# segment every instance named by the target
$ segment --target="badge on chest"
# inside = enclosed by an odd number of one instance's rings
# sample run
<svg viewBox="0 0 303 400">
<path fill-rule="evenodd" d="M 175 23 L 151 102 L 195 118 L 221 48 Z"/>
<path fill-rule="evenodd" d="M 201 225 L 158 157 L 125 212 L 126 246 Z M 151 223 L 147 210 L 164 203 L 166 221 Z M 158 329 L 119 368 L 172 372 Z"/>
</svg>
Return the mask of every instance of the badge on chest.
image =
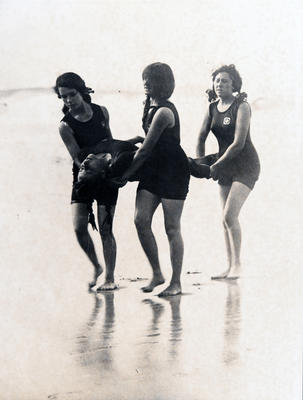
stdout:
<svg viewBox="0 0 303 400">
<path fill-rule="evenodd" d="M 231 121 L 231 118 L 229 117 L 224 117 L 223 121 L 223 125 L 229 125 Z"/>
</svg>

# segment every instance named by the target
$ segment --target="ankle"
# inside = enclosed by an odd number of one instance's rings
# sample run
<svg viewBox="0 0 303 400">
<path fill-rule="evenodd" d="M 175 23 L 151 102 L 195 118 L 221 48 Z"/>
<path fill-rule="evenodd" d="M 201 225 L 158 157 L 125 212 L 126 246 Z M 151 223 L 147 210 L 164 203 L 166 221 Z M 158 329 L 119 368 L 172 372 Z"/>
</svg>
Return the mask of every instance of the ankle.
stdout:
<svg viewBox="0 0 303 400">
<path fill-rule="evenodd" d="M 170 286 L 181 286 L 181 283 L 180 278 L 172 278 L 170 284 Z"/>
<path fill-rule="evenodd" d="M 153 271 L 153 278 L 157 279 L 159 278 L 163 278 L 163 275 L 161 270 L 159 269 L 160 270 Z"/>
<path fill-rule="evenodd" d="M 114 275 L 112 274 L 108 275 L 106 275 L 105 280 L 106 283 L 114 283 Z"/>
</svg>

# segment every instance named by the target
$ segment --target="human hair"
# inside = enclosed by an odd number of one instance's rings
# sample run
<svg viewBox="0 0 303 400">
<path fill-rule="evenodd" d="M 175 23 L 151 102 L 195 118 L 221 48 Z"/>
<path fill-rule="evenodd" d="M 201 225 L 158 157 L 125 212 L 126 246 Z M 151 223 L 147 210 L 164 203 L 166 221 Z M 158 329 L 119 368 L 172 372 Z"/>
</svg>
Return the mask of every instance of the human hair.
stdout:
<svg viewBox="0 0 303 400">
<path fill-rule="evenodd" d="M 160 62 L 156 62 L 149 65 L 143 70 L 142 75 L 142 79 L 149 79 L 153 88 L 154 96 L 161 100 L 166 100 L 170 98 L 174 90 L 175 86 L 175 81 L 174 76 L 172 70 L 169 65 Z M 146 97 L 143 115 L 143 120 L 144 120 L 150 106 L 150 97 L 148 96 Z"/>
<path fill-rule="evenodd" d="M 175 82 L 173 73 L 171 69 L 167 64 L 157 62 L 149 65 L 143 70 L 142 74 L 142 78 L 150 80 L 156 97 L 162 100 L 167 100 L 172 94 L 175 87 Z"/>
<path fill-rule="evenodd" d="M 206 92 L 208 96 L 208 101 L 211 102 L 216 100 L 217 96 L 214 89 L 214 83 L 216 76 L 220 73 L 225 72 L 229 74 L 230 78 L 232 81 L 233 93 L 237 93 L 236 98 L 240 101 L 245 101 L 247 97 L 247 95 L 245 92 L 241 92 L 242 83 L 242 79 L 239 73 L 234 64 L 229 64 L 231 65 L 224 65 L 217 69 L 212 73 L 212 78 L 213 84 L 212 89 L 208 89 Z"/>
<path fill-rule="evenodd" d="M 84 101 L 88 103 L 91 103 L 91 97 L 89 93 L 94 93 L 94 91 L 90 88 L 86 86 L 85 82 L 80 76 L 75 73 L 71 72 L 66 72 L 61 75 L 56 79 L 56 83 L 53 89 L 59 98 L 61 98 L 59 91 L 59 87 L 64 87 L 77 90 L 81 95 Z M 62 110 L 65 115 L 68 110 L 68 107 L 64 105 L 63 109 Z"/>
</svg>

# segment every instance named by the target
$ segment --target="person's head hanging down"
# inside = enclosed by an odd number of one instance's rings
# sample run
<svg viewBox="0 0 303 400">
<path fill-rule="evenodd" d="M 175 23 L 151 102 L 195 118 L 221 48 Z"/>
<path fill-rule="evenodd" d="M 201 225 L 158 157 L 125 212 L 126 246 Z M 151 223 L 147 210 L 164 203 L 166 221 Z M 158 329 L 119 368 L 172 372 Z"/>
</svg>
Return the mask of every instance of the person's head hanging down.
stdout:
<svg viewBox="0 0 303 400">
<path fill-rule="evenodd" d="M 97 179 L 105 180 L 106 176 L 107 176 L 111 161 L 112 157 L 109 153 L 101 153 L 97 154 L 89 154 L 84 160 L 81 165 L 78 175 L 78 182 L 81 183 L 89 182 L 93 182 Z"/>
<path fill-rule="evenodd" d="M 102 141 L 92 147 L 81 150 L 78 156 L 79 160 L 82 161 L 78 177 L 78 181 L 75 186 L 77 191 L 82 194 L 87 192 L 92 193 L 105 181 L 109 185 L 116 186 L 110 181 L 114 178 L 121 177 L 125 171 L 130 166 L 137 148 L 138 147 L 128 141 L 126 141 L 112 139 L 110 140 Z M 139 174 L 133 176 L 132 180 L 139 180 Z"/>
</svg>

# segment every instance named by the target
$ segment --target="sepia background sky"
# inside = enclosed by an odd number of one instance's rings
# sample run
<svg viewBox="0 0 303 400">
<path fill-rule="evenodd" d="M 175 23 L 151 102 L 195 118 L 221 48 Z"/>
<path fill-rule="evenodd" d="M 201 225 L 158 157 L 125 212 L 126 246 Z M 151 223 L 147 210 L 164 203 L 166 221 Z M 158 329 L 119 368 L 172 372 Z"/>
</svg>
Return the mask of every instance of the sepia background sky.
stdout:
<svg viewBox="0 0 303 400">
<path fill-rule="evenodd" d="M 222 63 L 235 63 L 246 80 L 252 95 L 260 96 L 269 94 L 280 95 L 286 91 L 294 93 L 302 82 L 301 74 L 302 68 L 302 6 L 299 0 L 288 3 L 282 0 L 256 0 L 245 2 L 237 0 L 223 1 L 216 0 L 188 1 L 136 0 L 88 1 L 82 0 L 51 1 L 33 0 L 0 0 L 1 28 L 1 66 L 0 87 L 4 89 L 24 87 L 45 87 L 53 85 L 56 75 L 69 70 L 83 74 L 91 85 L 105 90 L 122 89 L 131 91 L 141 89 L 140 74 L 145 65 L 156 60 L 169 63 L 175 72 L 177 85 L 181 87 L 204 87 L 209 81 L 209 72 Z"/>
</svg>

